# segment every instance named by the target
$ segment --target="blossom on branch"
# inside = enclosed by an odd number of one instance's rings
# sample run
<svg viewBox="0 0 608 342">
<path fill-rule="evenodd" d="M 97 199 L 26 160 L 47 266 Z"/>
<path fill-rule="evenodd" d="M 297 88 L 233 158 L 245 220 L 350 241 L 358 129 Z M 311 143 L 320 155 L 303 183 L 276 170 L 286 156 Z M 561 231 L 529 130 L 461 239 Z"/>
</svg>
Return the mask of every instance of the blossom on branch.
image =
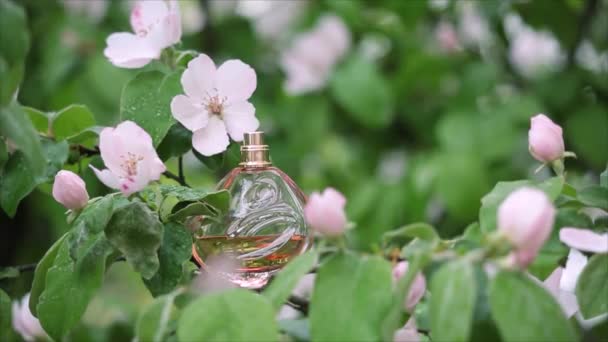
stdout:
<svg viewBox="0 0 608 342">
<path fill-rule="evenodd" d="M 130 20 L 132 28 L 135 33 L 125 32 L 113 33 L 107 39 L 107 46 L 103 53 L 115 66 L 125 68 L 141 68 L 153 60 L 160 58 L 162 50 L 179 42 L 181 38 L 181 21 L 178 3 L 174 0 L 167 1 L 161 0 L 141 0 L 136 2 L 132 9 Z"/>
<path fill-rule="evenodd" d="M 534 259 L 542 246 L 548 238 L 552 229 L 556 211 L 548 196 L 540 190 L 533 188 L 523 187 L 510 194 L 501 204 L 498 209 L 497 223 L 499 232 L 510 241 L 514 249 L 513 253 L 515 264 L 523 268 L 527 267 Z"/>
<path fill-rule="evenodd" d="M 346 202 L 345 197 L 339 192 L 332 188 L 327 188 L 321 193 L 315 192 L 311 194 L 304 209 L 304 214 L 306 222 L 314 230 L 326 236 L 339 236 L 343 234 L 346 229 L 347 221 L 344 209 Z"/>
<path fill-rule="evenodd" d="M 350 46 L 351 34 L 344 22 L 338 17 L 334 15 L 325 15 L 319 21 L 316 27 L 311 31 L 299 35 L 294 41 L 290 48 L 282 53 L 280 63 L 287 76 L 284 86 L 287 93 L 295 95 L 320 89 L 325 86 L 335 65 L 346 53 Z"/>
<path fill-rule="evenodd" d="M 405 303 L 405 307 L 408 312 L 413 312 L 414 309 L 417 303 L 421 300 L 425 293 L 426 289 L 426 282 L 425 278 L 421 272 L 418 272 L 415 277 L 410 287 Z M 393 283 L 397 283 L 407 272 L 409 265 L 408 261 L 402 261 L 393 267 L 392 273 L 393 279 Z"/>
<path fill-rule="evenodd" d="M 89 197 L 85 183 L 78 175 L 71 171 L 61 170 L 56 174 L 53 185 L 52 192 L 53 198 L 64 206 L 69 209 L 76 210 L 82 208 L 87 204 Z"/>
<path fill-rule="evenodd" d="M 160 179 L 160 175 L 166 170 L 164 163 L 160 160 L 154 148 L 150 135 L 136 124 L 130 121 L 124 121 L 115 128 L 108 127 L 101 131 L 99 148 L 102 158 L 107 169 L 99 170 L 94 167 L 90 166 L 101 181 L 108 187 L 120 190 L 124 195 L 129 195 L 143 189 L 149 182 Z"/>
<path fill-rule="evenodd" d="M 255 107 L 248 101 L 257 86 L 257 77 L 255 71 L 248 65 L 239 60 L 228 60 L 217 68 L 212 60 L 204 53 L 189 62 L 187 68 L 182 75 L 181 82 L 185 94 L 181 94 L 174 97 L 171 103 L 171 110 L 174 117 L 188 129 L 193 132 L 192 140 L 193 148 L 203 155 L 210 156 L 225 151 L 229 144 L 229 136 L 235 141 L 242 141 L 245 132 L 255 131 L 259 127 L 259 122 L 255 116 Z"/>
<path fill-rule="evenodd" d="M 548 163 L 564 157 L 565 149 L 563 137 L 563 132 L 561 127 L 553 122 L 553 121 L 543 114 L 539 114 L 531 118 L 531 126 L 528 134 L 529 150 L 533 157 L 539 161 L 544 163 Z"/>
</svg>

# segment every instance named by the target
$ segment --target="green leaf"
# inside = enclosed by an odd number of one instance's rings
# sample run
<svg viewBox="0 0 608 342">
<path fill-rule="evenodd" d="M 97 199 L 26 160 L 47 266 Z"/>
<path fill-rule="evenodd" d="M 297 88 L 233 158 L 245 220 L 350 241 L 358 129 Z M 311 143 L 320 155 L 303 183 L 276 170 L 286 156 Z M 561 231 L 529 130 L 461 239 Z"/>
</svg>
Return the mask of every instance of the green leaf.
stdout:
<svg viewBox="0 0 608 342">
<path fill-rule="evenodd" d="M 185 202 L 181 203 L 188 203 L 184 208 L 178 209 L 172 214 L 167 217 L 167 219 L 179 222 L 181 222 L 191 216 L 205 215 L 208 216 L 217 216 L 218 212 L 212 207 L 206 203 L 200 202 L 195 202 L 191 203 Z M 181 207 L 176 205 L 174 208 Z"/>
<path fill-rule="evenodd" d="M 317 254 L 316 250 L 312 249 L 307 252 L 299 256 L 295 259 L 291 261 L 276 275 L 274 277 L 271 282 L 262 293 L 265 296 L 271 301 L 274 306 L 275 310 L 279 310 L 283 306 L 300 279 L 314 267 L 317 261 Z"/>
<path fill-rule="evenodd" d="M 274 317 L 275 313 L 269 301 L 262 296 L 243 289 L 235 289 L 227 291 L 203 296 L 189 304 L 183 311 L 178 323 L 177 336 L 180 341 L 278 341 L 278 328 Z"/>
<path fill-rule="evenodd" d="M 491 311 L 501 336 L 506 341 L 573 341 L 578 340 L 576 333 L 572 325 L 564 315 L 560 306 L 549 292 L 529 277 L 520 272 L 501 271 L 492 279 L 489 296 Z"/>
<path fill-rule="evenodd" d="M 454 261 L 444 265 L 432 276 L 430 288 L 431 294 L 430 305 L 431 332 L 433 340 L 442 341 L 468 341 L 471 335 L 473 317 L 477 293 L 473 264 L 465 261 Z"/>
<path fill-rule="evenodd" d="M 40 184 L 52 179 L 57 172 L 62 167 L 68 156 L 68 145 L 65 141 L 57 143 L 49 139 L 42 139 L 43 155 L 41 161 L 46 163 L 46 167 L 43 167 L 44 174 L 38 174 L 22 152 L 18 151 L 13 154 L 5 166 L 3 174 L 0 178 L 0 205 L 6 212 L 11 217 L 15 215 L 19 203 L 24 198 Z"/>
<path fill-rule="evenodd" d="M 44 177 L 38 179 L 37 182 L 39 184 L 48 181 L 53 180 L 56 173 L 62 169 L 64 164 L 67 160 L 69 155 L 69 145 L 67 141 L 63 141 L 57 142 L 53 140 L 45 138 L 42 138 L 41 141 L 46 162 L 46 165 Z"/>
<path fill-rule="evenodd" d="M 377 68 L 372 62 L 359 58 L 352 58 L 339 67 L 335 72 L 330 82 L 330 87 L 333 95 L 338 103 L 360 124 L 370 128 L 383 128 L 388 126 L 392 121 L 394 114 L 394 99 L 387 81 L 383 77 Z"/>
<path fill-rule="evenodd" d="M 29 48 L 30 41 L 29 32 L 26 21 L 26 15 L 22 8 L 10 1 L 2 0 L 0 3 L 0 79 L 3 79 L 0 83 L 0 108 L 10 102 L 21 81 L 23 74 L 25 57 Z"/>
<path fill-rule="evenodd" d="M 564 183 L 563 178 L 559 177 L 554 177 L 540 183 L 536 183 L 526 180 L 503 182 L 498 182 L 492 190 L 481 199 L 482 204 L 479 213 L 479 220 L 482 232 L 488 232 L 496 229 L 497 211 L 499 206 L 510 193 L 522 187 L 536 187 L 544 191 L 553 202 L 559 196 Z"/>
<path fill-rule="evenodd" d="M 591 186 L 578 191 L 578 199 L 584 204 L 588 206 L 600 208 L 604 210 L 608 210 L 608 189 L 600 186 Z"/>
<path fill-rule="evenodd" d="M 393 242 L 397 241 L 399 246 L 401 246 L 412 239 L 417 238 L 433 243 L 437 243 L 439 241 L 439 237 L 433 226 L 425 223 L 413 223 L 403 227 L 387 232 L 383 234 L 383 241 L 386 246 L 389 242 Z"/>
<path fill-rule="evenodd" d="M 17 207 L 20 201 L 32 191 L 33 191 L 38 183 L 35 173 L 32 169 L 25 156 L 21 151 L 16 151 L 10 158 L 4 167 L 4 171 L 0 180 L 0 205 L 10 218 L 16 214 Z"/>
<path fill-rule="evenodd" d="M 177 311 L 174 305 L 174 301 L 178 293 L 171 293 L 157 298 L 142 311 L 137 321 L 136 330 L 136 336 L 139 341 L 159 342 L 166 341 L 170 334 L 174 328 Z"/>
<path fill-rule="evenodd" d="M 8 149 L 6 144 L 5 141 L 0 138 L 0 170 L 1 170 L 9 158 Z"/>
<path fill-rule="evenodd" d="M 29 305 L 30 309 L 34 316 L 37 316 L 37 306 L 39 298 L 45 287 L 47 272 L 53 265 L 59 250 L 70 233 L 66 233 L 49 248 L 36 267 L 30 293 Z"/>
<path fill-rule="evenodd" d="M 12 328 L 12 323 L 11 325 L 12 320 L 11 300 L 9 296 L 3 291 L 5 290 L 0 289 L 0 340 L 4 341 L 8 341 L 8 335 Z"/>
<path fill-rule="evenodd" d="M 43 134 L 48 134 L 51 119 L 48 114 L 37 109 L 30 107 L 24 106 L 20 106 L 23 110 L 28 116 L 34 127 L 37 131 Z"/>
<path fill-rule="evenodd" d="M 477 154 L 460 154 L 444 153 L 439 159 L 440 166 L 438 170 L 437 177 L 436 190 L 445 204 L 450 215 L 454 217 L 458 223 L 467 223 L 473 221 L 479 210 L 479 199 L 489 188 L 487 169 Z"/>
<path fill-rule="evenodd" d="M 34 175 L 41 175 L 44 171 L 44 160 L 42 148 L 38 138 L 38 134 L 30 121 L 18 104 L 14 103 L 9 106 L 0 109 L 0 135 L 10 139 L 15 146 L 22 152 L 28 162 L 30 168 Z"/>
<path fill-rule="evenodd" d="M 81 318 L 93 296 L 101 286 L 106 266 L 106 258 L 111 254 L 113 250 L 108 242 L 103 239 L 91 247 L 86 255 L 75 264 L 69 255 L 69 246 L 65 240 L 60 246 L 52 266 L 47 271 L 44 290 L 38 299 L 37 310 L 38 317 L 45 331 L 56 340 L 61 340 Z"/>
<path fill-rule="evenodd" d="M 377 341 L 382 340 L 380 326 L 384 319 L 391 303 L 392 299 L 391 268 L 388 262 L 377 256 L 358 256 L 349 253 L 345 254 L 337 254 L 320 267 L 317 276 L 311 303 L 310 317 L 312 341 Z"/>
<path fill-rule="evenodd" d="M 608 166 L 600 175 L 600 186 L 608 189 Z"/>
<path fill-rule="evenodd" d="M 174 97 L 182 92 L 180 81 L 180 73 L 176 72 L 168 75 L 158 71 L 151 71 L 138 74 L 135 78 L 126 84 L 121 97 L 120 112 L 121 120 L 130 120 L 135 122 L 147 132 L 152 138 L 154 146 L 158 146 L 161 142 L 175 121 L 171 113 L 170 105 L 171 101 Z"/>
<path fill-rule="evenodd" d="M 593 106 L 581 109 L 572 115 L 569 115 L 564 127 L 564 133 L 569 142 L 573 145 L 572 149 L 575 151 L 578 157 L 586 161 L 594 167 L 599 170 L 604 168 L 608 159 L 608 130 L 605 128 L 608 127 L 608 116 L 604 107 L 598 106 Z"/>
<path fill-rule="evenodd" d="M 146 279 L 150 279 L 158 271 L 159 263 L 157 252 L 161 244 L 163 233 L 163 226 L 154 213 L 144 204 L 140 202 L 132 202 L 120 208 L 116 209 L 105 229 L 105 234 L 114 247 L 124 254 L 128 262 Z"/>
<path fill-rule="evenodd" d="M 306 319 L 284 320 L 278 320 L 279 329 L 283 332 L 296 339 L 296 341 L 311 341 L 309 321 L 306 317 Z"/>
<path fill-rule="evenodd" d="M 19 277 L 20 273 L 19 269 L 15 267 L 1 267 L 0 270 L 0 280 L 14 278 Z"/>
<path fill-rule="evenodd" d="M 95 119 L 93 114 L 85 105 L 78 105 L 74 104 L 67 107 L 56 113 L 53 118 L 52 127 L 53 134 L 56 139 L 61 140 L 74 136 L 95 125 Z"/>
<path fill-rule="evenodd" d="M 159 157 L 164 161 L 172 157 L 180 156 L 188 152 L 192 147 L 192 132 L 179 123 L 175 123 L 168 131 L 162 142 L 158 145 L 157 150 Z"/>
<path fill-rule="evenodd" d="M 74 227 L 68 239 L 70 254 L 73 260 L 78 260 L 82 257 L 84 253 L 104 231 L 104 229 L 112 216 L 113 210 L 113 200 L 112 195 L 108 195 L 88 204 L 78 216 L 72 226 Z"/>
<path fill-rule="evenodd" d="M 586 320 L 608 312 L 608 254 L 598 254 L 591 257 L 577 281 L 576 294 L 581 313 Z"/>
<path fill-rule="evenodd" d="M 158 252 L 159 266 L 158 272 L 154 276 L 148 280 L 144 279 L 145 284 L 152 294 L 154 296 L 168 293 L 174 289 L 180 281 L 183 274 L 182 265 L 192 257 L 192 238 L 190 232 L 182 225 L 170 222 L 164 225 L 164 234 L 161 246 Z"/>
</svg>

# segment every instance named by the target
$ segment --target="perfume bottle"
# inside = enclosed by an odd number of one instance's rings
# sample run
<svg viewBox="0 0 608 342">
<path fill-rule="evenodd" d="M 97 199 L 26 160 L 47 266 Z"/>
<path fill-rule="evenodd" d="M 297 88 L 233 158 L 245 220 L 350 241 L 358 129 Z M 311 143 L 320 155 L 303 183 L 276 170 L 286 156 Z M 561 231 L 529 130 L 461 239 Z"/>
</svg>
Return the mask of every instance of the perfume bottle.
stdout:
<svg viewBox="0 0 608 342">
<path fill-rule="evenodd" d="M 281 269 L 284 265 L 307 249 L 311 245 L 312 237 L 304 220 L 303 209 L 306 197 L 294 182 L 281 170 L 272 166 L 269 156 L 269 146 L 265 145 L 263 132 L 245 133 L 241 149 L 241 163 L 225 176 L 218 185 L 218 189 L 227 189 L 231 195 L 231 202 L 229 211 L 221 220 L 203 225 L 199 231 L 193 247 L 193 256 L 198 263 L 209 272 L 216 272 L 239 286 L 249 288 L 258 288 L 264 286 L 273 274 Z M 215 269 L 210 261 L 218 257 L 228 258 L 234 264 L 230 271 Z"/>
</svg>

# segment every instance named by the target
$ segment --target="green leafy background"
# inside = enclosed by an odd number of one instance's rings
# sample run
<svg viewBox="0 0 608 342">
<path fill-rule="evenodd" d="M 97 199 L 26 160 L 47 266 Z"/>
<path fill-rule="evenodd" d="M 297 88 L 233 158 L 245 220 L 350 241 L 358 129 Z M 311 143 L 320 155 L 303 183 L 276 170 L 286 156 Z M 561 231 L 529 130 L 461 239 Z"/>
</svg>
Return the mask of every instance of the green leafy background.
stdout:
<svg viewBox="0 0 608 342">
<path fill-rule="evenodd" d="M 530 116 L 543 111 L 563 127 L 566 147 L 576 152 L 579 158 L 566 160 L 569 182 L 582 190 L 578 199 L 602 207 L 605 190 L 595 186 L 608 158 L 608 74 L 589 71 L 574 62 L 543 78 L 530 80 L 517 73 L 507 59 L 508 45 L 502 20 L 507 12 L 516 11 L 532 27 L 553 31 L 567 54 L 573 50 L 579 32 L 600 51 L 607 50 L 608 1 L 557 0 L 524 2 L 491 0 L 477 1 L 477 7 L 489 24 L 492 43 L 480 50 L 470 46 L 451 55 L 439 49 L 433 31 L 440 19 L 458 23 L 458 3 L 452 0 L 444 10 L 436 10 L 423 0 L 310 1 L 284 42 L 270 42 L 257 36 L 251 21 L 232 12 L 226 14 L 208 13 L 207 25 L 199 32 L 184 35 L 180 50 L 193 49 L 211 55 L 217 63 L 237 57 L 257 71 L 258 87 L 251 100 L 267 136 L 274 164 L 288 173 L 308 193 L 331 185 L 346 194 L 348 218 L 357 223 L 348 240 L 363 251 L 377 251 L 385 232 L 418 220 L 433 223 L 442 239 L 460 235 L 471 221 L 481 222 L 466 232 L 472 235 L 493 230 L 495 208 L 516 179 L 532 178 L 525 183 L 541 188 L 554 198 L 565 189 L 546 169 L 534 175 L 537 164 L 527 152 L 527 132 Z M 165 75 L 157 64 L 148 65 L 143 71 L 114 68 L 102 54 L 108 34 L 129 29 L 128 10 L 123 1 L 111 0 L 107 12 L 99 22 L 66 12 L 60 1 L 0 0 L 0 135 L 21 147 L 11 155 L 5 138 L 0 141 L 0 266 L 38 262 L 46 250 L 68 230 L 63 208 L 49 196 L 52 177 L 67 161 L 66 168 L 82 173 L 91 197 L 108 193 L 86 165 L 102 166 L 99 157 L 89 157 L 75 163 L 67 142 L 93 148 L 100 127 L 114 125 L 125 118 L 142 122 L 171 171 L 177 172 L 176 156 L 190 151 L 190 133 L 171 119 L 168 101 L 180 91 L 178 74 Z M 108 268 L 102 289 L 94 295 L 82 321 L 71 332 L 73 339 L 131 337 L 136 324 L 139 336 L 156 336 L 159 311 L 177 298 L 169 293 L 182 276 L 178 269 L 188 257 L 189 237 L 176 227 L 162 224 L 141 209 L 141 233 L 150 244 L 146 255 L 128 254 L 136 237 L 95 241 L 93 245 L 80 246 L 77 239 L 59 240 L 44 268 L 53 298 L 72 298 L 64 314 L 76 320 L 99 283 L 94 282 L 82 288 L 62 288 L 58 279 L 82 276 L 70 255 L 76 252 L 104 256 L 121 249 L 144 279 L 123 261 Z M 389 266 L 384 260 L 339 254 L 320 269 L 317 296 L 349 299 L 361 293 L 374 294 L 343 306 L 333 302 L 318 305 L 310 312 L 313 339 L 326 340 L 356 322 L 351 338 L 381 339 L 375 325 L 388 311 Z M 279 53 L 296 33 L 309 29 L 323 13 L 334 12 L 346 22 L 354 39 L 349 53 L 335 67 L 324 89 L 300 96 L 287 95 L 282 86 L 285 76 L 278 65 Z M 268 298 L 240 291 L 199 300 L 199 307 L 171 308 L 171 318 L 182 310 L 193 315 L 177 327 L 177 337 L 203 339 L 215 336 L 192 336 L 186 327 L 206 315 L 205 308 L 222 307 L 219 319 L 243 320 L 243 332 L 235 328 L 216 338 L 238 338 L 245 330 L 257 333 L 260 339 L 275 338 L 276 326 L 260 332 L 245 310 L 252 305 L 260 306 L 260 320 L 273 314 L 273 305 L 288 292 L 278 284 Z M 529 281 L 507 273 L 499 275 L 505 282 L 488 284 L 489 298 L 483 302 L 494 315 L 500 336 L 506 339 L 571 339 L 574 333 L 565 322 L 558 329 L 542 328 L 519 331 L 519 310 L 526 291 L 536 291 Z M 184 164 L 189 185 L 208 190 L 237 163 L 234 145 L 226 154 L 202 162 L 189 153 Z M 444 289 L 437 295 L 469 309 L 483 290 L 471 287 L 464 297 L 452 298 L 438 281 L 467 285 L 475 275 L 472 264 L 443 266 L 464 268 L 457 276 L 440 270 L 430 286 Z M 553 235 L 530 270 L 543 279 L 568 252 Z M 590 293 L 606 293 L 605 283 L 590 281 L 576 290 L 589 301 L 583 307 L 584 316 L 605 311 L 605 302 L 594 302 Z M 471 317 L 463 315 L 457 328 L 446 321 L 433 321 L 449 338 L 464 339 L 477 332 L 468 330 Z M 0 279 L 0 287 L 16 299 L 30 290 L 31 273 L 9 282 Z M 559 211 L 556 227 L 590 223 L 567 207 Z M 54 313 L 58 304 L 48 294 L 38 299 L 39 314 Z M 386 50 L 375 59 L 366 54 L 364 41 L 380 41 Z M 99 276 L 105 271 L 104 259 L 84 260 L 86 271 Z M 320 330 L 328 312 L 344 311 L 352 321 L 337 321 Z M 81 234 L 100 234 L 92 221 L 78 228 Z M 593 2 L 597 7 L 590 18 L 580 19 L 586 5 Z M 430 314 L 458 316 L 456 312 L 442 313 L 431 300 Z M 597 280 L 602 268 L 588 270 L 583 276 Z M 558 317 L 558 308 L 549 305 L 538 310 Z M 52 334 L 63 335 L 65 326 L 48 326 Z M 209 10 L 213 1 L 189 1 Z M 161 240 L 166 240 L 172 250 L 156 249 Z M 121 221 L 116 218 L 110 231 L 121 231 Z M 303 272 L 310 260 L 303 260 L 294 273 Z M 17 87 L 20 106 L 10 102 Z M 337 277 L 343 263 L 352 271 Z M 373 301 L 374 311 L 361 314 Z M 146 286 L 156 295 L 165 294 L 154 301 Z M 162 279 L 153 277 L 157 270 L 165 275 Z M 158 96 L 146 97 L 153 88 Z"/>
</svg>

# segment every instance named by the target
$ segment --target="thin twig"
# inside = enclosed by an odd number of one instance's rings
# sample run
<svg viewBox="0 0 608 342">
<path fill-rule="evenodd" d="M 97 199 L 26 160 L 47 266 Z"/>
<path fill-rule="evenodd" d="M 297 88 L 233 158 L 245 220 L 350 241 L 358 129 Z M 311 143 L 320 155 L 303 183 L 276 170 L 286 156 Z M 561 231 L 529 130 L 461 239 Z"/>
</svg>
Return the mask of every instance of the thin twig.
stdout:
<svg viewBox="0 0 608 342">
<path fill-rule="evenodd" d="M 93 148 L 88 148 L 82 145 L 76 145 L 72 147 L 72 148 L 76 149 L 81 156 L 90 156 L 99 155 L 100 153 L 98 146 L 96 146 Z"/>
<path fill-rule="evenodd" d="M 30 263 L 32 264 L 28 264 L 13 266 L 20 272 L 25 272 L 34 271 L 36 268 L 38 264 L 36 263 Z"/>
<path fill-rule="evenodd" d="M 186 181 L 184 173 L 183 160 L 183 156 L 179 156 L 178 159 L 178 175 L 180 184 L 185 185 L 183 186 L 188 186 Z"/>
</svg>

